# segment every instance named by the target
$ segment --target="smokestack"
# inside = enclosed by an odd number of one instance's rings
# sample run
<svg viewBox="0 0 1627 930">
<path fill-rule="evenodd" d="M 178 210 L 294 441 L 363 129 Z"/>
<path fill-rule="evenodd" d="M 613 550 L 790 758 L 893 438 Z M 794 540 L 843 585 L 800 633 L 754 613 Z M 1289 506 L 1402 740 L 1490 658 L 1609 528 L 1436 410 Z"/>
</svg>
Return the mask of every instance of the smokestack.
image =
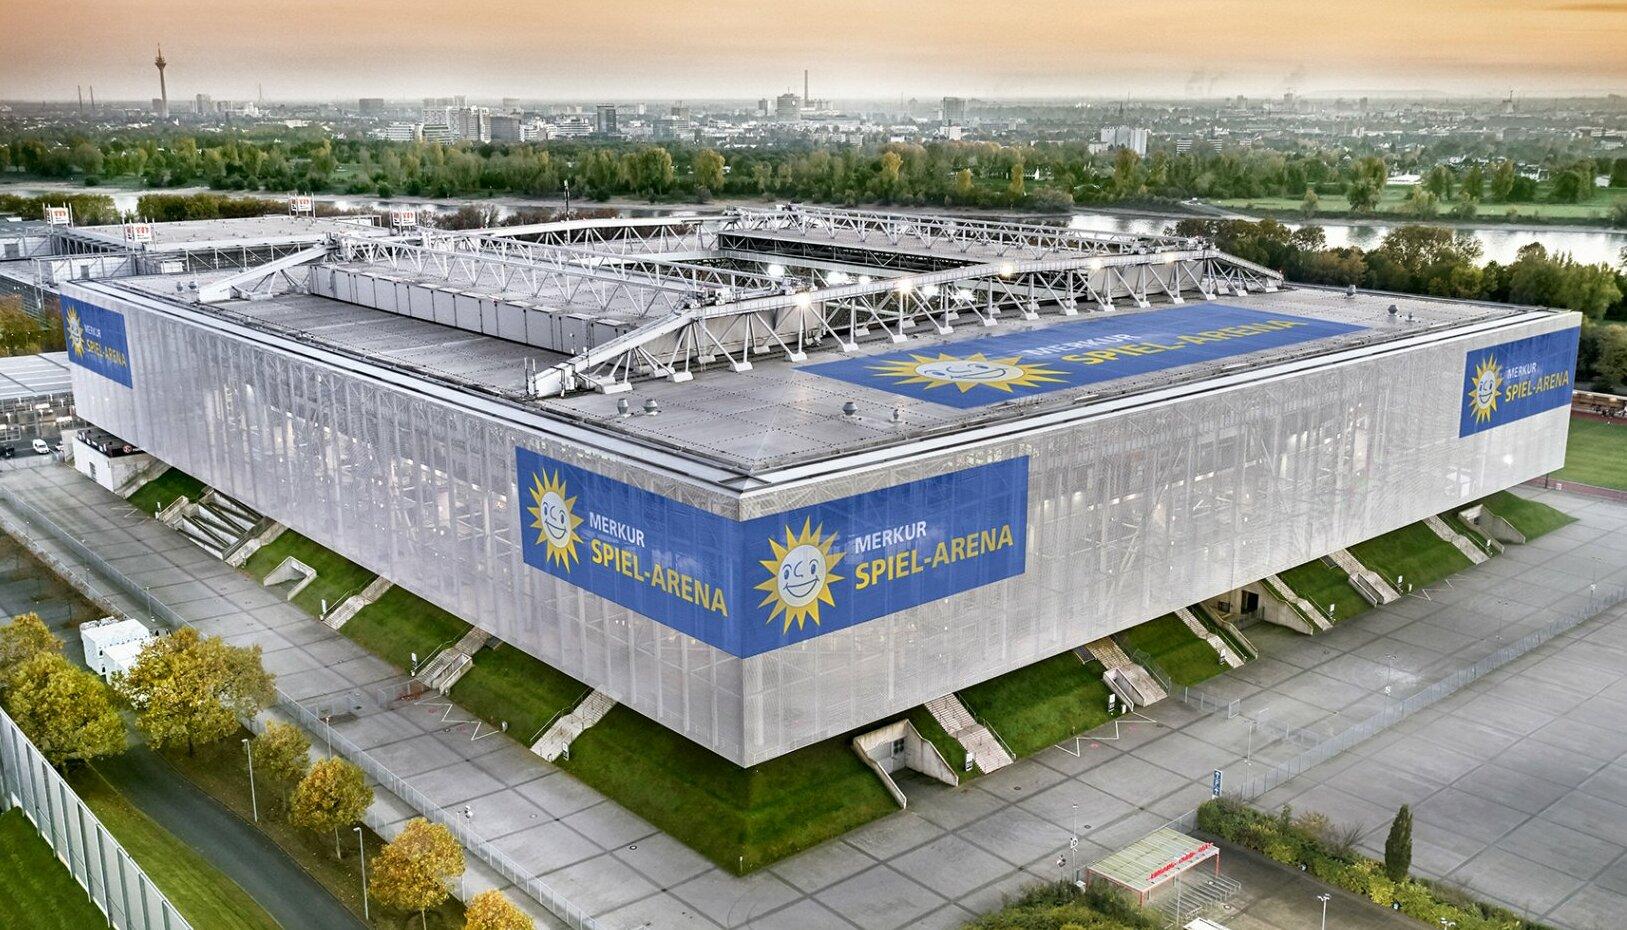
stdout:
<svg viewBox="0 0 1627 930">
<path fill-rule="evenodd" d="M 94 112 L 96 108 L 94 93 L 94 86 L 90 84 L 89 89 L 90 106 L 92 111 Z"/>
<path fill-rule="evenodd" d="M 79 112 L 82 116 L 84 114 L 85 106 L 83 87 L 79 85 L 76 85 L 76 90 L 78 94 L 78 106 Z"/>
<path fill-rule="evenodd" d="M 809 106 L 809 73 L 808 69 L 804 69 L 804 87 L 803 102 L 804 106 Z"/>
</svg>

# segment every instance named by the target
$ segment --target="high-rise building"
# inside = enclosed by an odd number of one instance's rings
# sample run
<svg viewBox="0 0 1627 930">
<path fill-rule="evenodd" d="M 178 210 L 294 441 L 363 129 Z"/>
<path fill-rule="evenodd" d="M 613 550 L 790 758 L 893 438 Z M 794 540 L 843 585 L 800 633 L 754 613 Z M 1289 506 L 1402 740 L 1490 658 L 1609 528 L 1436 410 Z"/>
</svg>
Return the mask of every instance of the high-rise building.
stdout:
<svg viewBox="0 0 1627 930">
<path fill-rule="evenodd" d="M 965 98 L 953 97 L 943 97 L 942 102 L 942 120 L 945 125 L 962 125 L 965 119 L 966 103 Z"/>
<path fill-rule="evenodd" d="M 775 106 L 775 118 L 782 120 L 796 120 L 801 118 L 801 100 L 795 93 L 790 92 L 777 96 Z"/>
<path fill-rule="evenodd" d="M 210 95 L 201 93 L 195 94 L 194 109 L 195 113 L 199 115 L 208 115 L 215 113 L 215 105 Z"/>
<path fill-rule="evenodd" d="M 768 98 L 760 98 L 758 102 L 757 115 L 761 117 L 767 117 L 770 112 Z"/>
<path fill-rule="evenodd" d="M 1139 155 L 1146 155 L 1150 134 L 1148 129 L 1120 125 L 1120 126 L 1102 128 L 1099 136 L 1101 143 L 1118 148 L 1129 149 Z"/>
<path fill-rule="evenodd" d="M 360 114 L 364 116 L 377 115 L 383 112 L 385 108 L 385 102 L 383 98 L 360 98 L 358 101 L 358 107 Z"/>
<path fill-rule="evenodd" d="M 494 114 L 489 116 L 489 140 L 495 142 L 515 142 L 524 141 L 523 125 L 520 117 L 507 114 Z"/>
<path fill-rule="evenodd" d="M 161 47 L 159 45 L 154 63 L 159 72 L 161 95 L 155 108 L 159 119 L 169 119 L 169 110 L 167 100 L 167 89 L 165 77 L 167 62 L 162 53 Z"/>
<path fill-rule="evenodd" d="M 614 105 L 601 104 L 596 107 L 596 115 L 595 130 L 597 134 L 607 136 L 618 136 L 617 111 Z"/>
</svg>

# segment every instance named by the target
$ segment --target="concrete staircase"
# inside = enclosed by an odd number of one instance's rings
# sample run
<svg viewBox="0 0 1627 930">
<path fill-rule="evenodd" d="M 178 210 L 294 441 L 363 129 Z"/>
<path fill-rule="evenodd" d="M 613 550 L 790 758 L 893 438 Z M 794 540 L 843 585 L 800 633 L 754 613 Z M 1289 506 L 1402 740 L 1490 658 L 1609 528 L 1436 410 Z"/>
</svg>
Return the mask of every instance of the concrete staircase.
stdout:
<svg viewBox="0 0 1627 930">
<path fill-rule="evenodd" d="M 439 652 L 420 668 L 414 677 L 428 687 L 446 694 L 472 666 L 474 654 L 489 640 L 490 634 L 480 628 L 471 626 L 469 630 L 454 644 Z"/>
<path fill-rule="evenodd" d="M 380 575 L 357 594 L 347 598 L 336 607 L 329 611 L 323 622 L 331 628 L 337 630 L 341 628 L 362 609 L 374 602 L 392 587 L 392 582 Z"/>
<path fill-rule="evenodd" d="M 1013 764 L 1014 759 L 989 729 L 976 721 L 953 692 L 928 702 L 925 706 L 934 718 L 947 733 L 964 747 L 968 755 L 985 774 Z"/>
<path fill-rule="evenodd" d="M 1136 707 L 1147 706 L 1165 698 L 1169 695 L 1148 670 L 1131 660 L 1111 637 L 1105 637 L 1081 647 L 1105 667 L 1104 680 L 1121 699 Z"/>
<path fill-rule="evenodd" d="M 114 492 L 122 498 L 127 499 L 144 485 L 160 476 L 170 468 L 168 464 L 156 458 L 152 458 L 149 462 L 135 473 L 122 485 Z M 71 443 L 64 443 L 64 448 L 69 450 L 73 447 Z"/>
<path fill-rule="evenodd" d="M 158 513 L 160 521 L 178 531 L 214 557 L 225 560 L 247 541 L 259 525 L 262 517 L 238 502 L 209 489 L 196 504 L 182 495 Z"/>
<path fill-rule="evenodd" d="M 1453 545 L 1474 564 L 1480 564 L 1488 560 L 1488 554 L 1471 540 L 1436 515 L 1431 515 L 1424 520 L 1430 530 L 1443 540 Z"/>
<path fill-rule="evenodd" d="M 225 561 L 233 567 L 242 567 L 248 560 L 254 554 L 280 536 L 286 529 L 285 525 L 272 521 L 263 531 L 253 538 L 244 542 L 228 555 Z"/>
<path fill-rule="evenodd" d="M 1209 644 L 1228 668 L 1236 668 L 1244 665 L 1244 660 L 1218 635 L 1207 629 L 1193 612 L 1187 608 L 1180 608 L 1175 611 L 1176 616 L 1197 636 Z"/>
<path fill-rule="evenodd" d="M 563 755 L 577 736 L 603 718 L 617 703 L 614 699 L 600 691 L 595 690 L 590 693 L 569 713 L 558 719 L 531 747 L 531 752 L 552 763 Z"/>
<path fill-rule="evenodd" d="M 1345 548 L 1332 553 L 1329 557 L 1336 565 L 1347 573 L 1353 586 L 1374 606 L 1381 606 L 1399 600 L 1401 594 L 1380 575 L 1366 568 Z"/>
<path fill-rule="evenodd" d="M 1326 631 L 1332 628 L 1332 622 L 1315 604 L 1300 596 L 1275 573 L 1263 579 L 1263 583 L 1268 592 L 1293 607 L 1302 614 L 1316 631 Z"/>
</svg>

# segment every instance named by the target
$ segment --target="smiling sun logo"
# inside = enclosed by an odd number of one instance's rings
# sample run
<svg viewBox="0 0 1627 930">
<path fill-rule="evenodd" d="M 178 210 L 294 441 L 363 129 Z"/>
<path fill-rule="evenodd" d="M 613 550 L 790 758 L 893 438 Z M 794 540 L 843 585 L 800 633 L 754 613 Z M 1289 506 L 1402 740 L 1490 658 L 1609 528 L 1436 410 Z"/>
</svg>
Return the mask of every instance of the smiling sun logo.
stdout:
<svg viewBox="0 0 1627 930">
<path fill-rule="evenodd" d="M 886 377 L 899 379 L 899 384 L 924 384 L 929 389 L 955 385 L 963 393 L 982 386 L 1010 393 L 1017 387 L 1033 387 L 1048 383 L 1060 382 L 1062 372 L 1046 368 L 1038 364 L 1022 364 L 1019 356 L 988 358 L 983 352 L 961 357 L 940 353 L 936 357 L 912 353 L 908 359 L 897 359 L 869 367 Z"/>
<path fill-rule="evenodd" d="M 76 357 L 82 356 L 84 352 L 84 328 L 77 311 L 76 307 L 70 306 L 67 313 L 65 329 L 72 353 Z"/>
<path fill-rule="evenodd" d="M 767 622 L 783 617 L 783 634 L 795 623 L 800 631 L 809 618 L 818 626 L 820 622 L 820 604 L 835 607 L 830 591 L 831 584 L 842 579 L 833 572 L 845 553 L 831 553 L 837 534 L 824 537 L 822 525 L 812 527 L 810 519 L 805 521 L 799 534 L 786 527 L 784 543 L 771 537 L 769 542 L 774 558 L 759 561 L 770 576 L 755 588 L 767 593 L 759 606 L 774 605 Z"/>
<path fill-rule="evenodd" d="M 537 530 L 537 543 L 545 546 L 545 558 L 568 571 L 579 558 L 576 548 L 581 539 L 576 530 L 584 520 L 574 513 L 577 498 L 570 497 L 564 481 L 556 470 L 555 474 L 537 473 L 533 475 L 533 485 L 528 491 L 533 505 L 527 508 L 532 517 L 530 527 Z"/>
<path fill-rule="evenodd" d="M 1503 382 L 1501 369 L 1495 357 L 1487 355 L 1478 365 L 1469 380 L 1467 395 L 1469 408 L 1478 423 L 1489 422 L 1497 410 L 1497 405 Z"/>
</svg>

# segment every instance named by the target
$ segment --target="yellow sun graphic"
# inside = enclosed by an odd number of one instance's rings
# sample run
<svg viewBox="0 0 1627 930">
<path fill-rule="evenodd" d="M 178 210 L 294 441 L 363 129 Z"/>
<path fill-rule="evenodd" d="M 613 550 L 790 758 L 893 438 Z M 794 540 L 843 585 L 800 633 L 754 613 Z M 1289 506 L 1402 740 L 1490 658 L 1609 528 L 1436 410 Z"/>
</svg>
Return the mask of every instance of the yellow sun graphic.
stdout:
<svg viewBox="0 0 1627 930">
<path fill-rule="evenodd" d="M 1011 393 L 1014 387 L 1030 387 L 1048 383 L 1061 382 L 1060 371 L 1049 369 L 1039 364 L 1022 364 L 1020 355 L 1001 358 L 989 358 L 982 352 L 963 357 L 939 353 L 936 357 L 911 353 L 910 358 L 890 361 L 869 367 L 887 377 L 898 378 L 900 384 L 925 384 L 930 389 L 953 385 L 963 393 L 979 386 L 987 387 Z"/>
<path fill-rule="evenodd" d="M 1470 408 L 1477 422 L 1488 422 L 1496 412 L 1498 399 L 1503 383 L 1501 369 L 1494 356 L 1487 356 L 1477 366 L 1473 375 L 1470 379 L 1467 395 Z"/>
<path fill-rule="evenodd" d="M 83 355 L 84 349 L 84 330 L 76 308 L 70 306 L 67 315 L 65 328 L 73 355 L 77 357 Z"/>
<path fill-rule="evenodd" d="M 816 527 L 807 519 L 799 533 L 786 526 L 784 544 L 771 537 L 769 542 L 774 558 L 759 561 L 770 577 L 755 587 L 767 593 L 759 606 L 774 605 L 768 623 L 783 615 L 783 633 L 788 632 L 793 622 L 801 629 L 809 618 L 819 626 L 821 604 L 835 607 L 830 591 L 831 584 L 843 578 L 833 572 L 845 553 L 830 551 L 837 534 L 824 537 L 822 524 Z"/>
<path fill-rule="evenodd" d="M 529 493 L 534 505 L 526 509 L 533 517 L 530 526 L 538 531 L 536 542 L 545 546 L 546 561 L 557 563 L 568 572 L 579 558 L 576 548 L 581 539 L 576 530 L 583 521 L 574 511 L 577 498 L 570 497 L 564 481 L 557 471 L 551 475 L 535 472 Z"/>
</svg>

